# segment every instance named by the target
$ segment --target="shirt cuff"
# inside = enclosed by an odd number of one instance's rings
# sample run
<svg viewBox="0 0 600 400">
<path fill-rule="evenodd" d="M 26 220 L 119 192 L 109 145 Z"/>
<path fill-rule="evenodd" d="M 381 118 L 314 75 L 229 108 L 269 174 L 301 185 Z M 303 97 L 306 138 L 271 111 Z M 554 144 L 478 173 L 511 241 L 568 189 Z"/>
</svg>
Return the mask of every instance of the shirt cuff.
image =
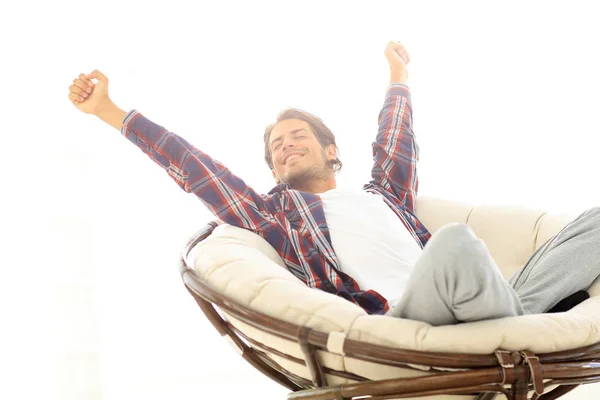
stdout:
<svg viewBox="0 0 600 400">
<path fill-rule="evenodd" d="M 137 110 L 133 109 L 127 113 L 123 121 L 123 125 L 127 125 L 131 120 L 133 117 L 139 113 Z"/>
<path fill-rule="evenodd" d="M 128 125 L 136 115 L 140 114 L 137 110 L 133 109 L 127 113 L 123 120 L 122 129 L 121 127 L 121 132 L 124 136 L 128 126 Z"/>
<path fill-rule="evenodd" d="M 395 83 L 389 85 L 387 90 L 386 93 L 386 97 L 395 96 L 402 96 L 406 97 L 410 99 L 410 91 L 409 87 L 405 84 Z"/>
</svg>

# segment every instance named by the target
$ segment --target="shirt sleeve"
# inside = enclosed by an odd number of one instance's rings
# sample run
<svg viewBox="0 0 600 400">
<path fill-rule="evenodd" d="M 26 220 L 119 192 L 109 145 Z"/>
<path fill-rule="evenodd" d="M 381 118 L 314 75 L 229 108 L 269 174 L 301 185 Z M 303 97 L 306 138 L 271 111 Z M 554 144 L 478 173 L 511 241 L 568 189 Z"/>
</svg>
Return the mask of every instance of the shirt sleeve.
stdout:
<svg viewBox="0 0 600 400">
<path fill-rule="evenodd" d="M 175 182 L 186 192 L 195 194 L 209 209 L 215 216 L 224 222 L 235 226 L 259 232 L 263 231 L 270 223 L 267 201 L 264 196 L 258 194 L 219 162 L 194 147 L 181 137 L 154 123 L 135 110 L 131 110 L 125 117 L 121 133 L 129 140 L 137 146 L 157 164 L 162 167 Z"/>
<path fill-rule="evenodd" d="M 412 107 L 409 88 L 402 84 L 391 84 L 387 90 L 384 105 L 379 115 L 379 128 L 376 140 L 373 144 L 373 151 L 374 163 L 371 184 L 377 185 L 390 192 L 403 202 L 411 212 L 415 212 L 415 204 L 418 187 L 417 166 L 419 150 L 412 128 Z"/>
</svg>

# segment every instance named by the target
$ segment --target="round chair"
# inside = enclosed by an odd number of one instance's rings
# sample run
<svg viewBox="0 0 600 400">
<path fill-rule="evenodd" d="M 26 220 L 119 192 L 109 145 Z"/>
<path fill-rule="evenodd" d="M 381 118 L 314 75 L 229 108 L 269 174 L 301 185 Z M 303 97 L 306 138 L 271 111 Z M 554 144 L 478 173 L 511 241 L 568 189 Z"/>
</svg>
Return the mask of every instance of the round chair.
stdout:
<svg viewBox="0 0 600 400">
<path fill-rule="evenodd" d="M 208 319 L 251 365 L 290 390 L 288 400 L 391 399 L 407 398 L 492 400 L 498 396 L 512 400 L 537 399 L 543 400 L 556 399 L 583 384 L 600 381 L 600 279 L 589 288 L 590 298 L 567 312 L 514 317 L 447 326 L 434 327 L 422 322 L 368 314 L 355 304 L 334 295 L 308 287 L 290 273 L 277 253 L 262 237 L 249 231 L 212 221 L 191 239 L 183 251 L 180 270 L 184 284 Z M 432 233 L 449 222 L 466 222 L 485 243 L 506 277 L 525 263 L 531 253 L 564 226 L 572 218 L 519 207 L 493 206 L 477 206 L 432 198 L 419 198 L 416 213 Z"/>
</svg>

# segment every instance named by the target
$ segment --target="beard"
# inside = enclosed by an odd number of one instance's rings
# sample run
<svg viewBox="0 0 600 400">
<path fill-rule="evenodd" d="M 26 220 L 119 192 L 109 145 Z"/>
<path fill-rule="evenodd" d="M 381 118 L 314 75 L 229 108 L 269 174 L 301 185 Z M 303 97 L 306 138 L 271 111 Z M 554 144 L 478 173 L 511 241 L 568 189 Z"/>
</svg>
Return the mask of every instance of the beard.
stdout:
<svg viewBox="0 0 600 400">
<path fill-rule="evenodd" d="M 291 188 L 298 190 L 311 186 L 310 183 L 314 181 L 319 181 L 326 180 L 330 175 L 332 171 L 332 167 L 330 162 L 327 158 L 324 149 L 321 152 L 321 162 L 318 164 L 303 166 L 299 166 L 295 169 L 288 171 L 282 178 L 280 182 L 288 184 Z"/>
</svg>

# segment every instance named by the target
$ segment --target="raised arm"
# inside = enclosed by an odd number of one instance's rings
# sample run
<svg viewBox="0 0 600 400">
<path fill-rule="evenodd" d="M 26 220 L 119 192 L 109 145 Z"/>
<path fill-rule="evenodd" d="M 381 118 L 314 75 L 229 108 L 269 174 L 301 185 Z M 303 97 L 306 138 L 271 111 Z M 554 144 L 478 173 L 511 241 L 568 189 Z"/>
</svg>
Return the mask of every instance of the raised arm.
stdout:
<svg viewBox="0 0 600 400">
<path fill-rule="evenodd" d="M 86 113 L 95 115 L 113 127 L 120 130 L 123 135 L 138 147 L 169 174 L 181 188 L 190 193 L 194 193 L 210 210 L 218 218 L 229 224 L 259 232 L 264 231 L 271 223 L 267 211 L 268 205 L 266 201 L 220 163 L 194 147 L 184 139 L 149 120 L 135 110 L 128 113 L 118 108 L 108 97 L 108 79 L 97 70 L 88 75 L 81 74 L 70 88 L 69 98 L 76 107 Z M 95 77 L 99 82 L 92 82 Z"/>
<path fill-rule="evenodd" d="M 408 74 L 406 66 L 410 60 L 408 54 L 402 45 L 397 42 L 390 42 L 385 50 L 385 54 L 390 66 L 390 85 L 387 90 L 384 104 L 379 116 L 379 128 L 376 140 L 373 144 L 373 151 L 374 163 L 371 184 L 377 185 L 392 193 L 402 201 L 410 211 L 414 213 L 418 186 L 417 170 L 418 148 L 412 128 L 412 108 L 409 89 L 406 85 Z"/>
</svg>

